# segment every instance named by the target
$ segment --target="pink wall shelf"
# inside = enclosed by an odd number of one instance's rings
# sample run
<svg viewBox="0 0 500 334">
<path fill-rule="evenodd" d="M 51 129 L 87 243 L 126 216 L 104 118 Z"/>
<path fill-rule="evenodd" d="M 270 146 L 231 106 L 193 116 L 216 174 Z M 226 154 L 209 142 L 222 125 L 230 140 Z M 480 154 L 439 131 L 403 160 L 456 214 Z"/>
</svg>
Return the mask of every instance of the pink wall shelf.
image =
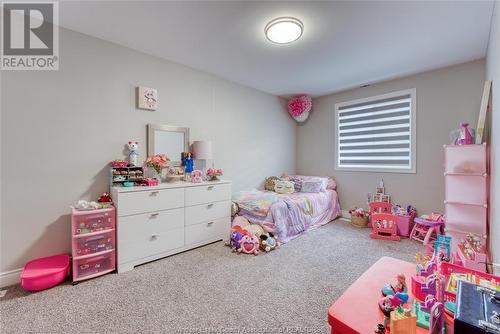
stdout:
<svg viewBox="0 0 500 334">
<path fill-rule="evenodd" d="M 73 264 L 72 266 L 73 282 L 76 282 L 106 274 L 116 269 L 116 238 L 115 207 L 107 209 L 84 211 L 72 210 L 72 252 Z"/>
<path fill-rule="evenodd" d="M 488 163 L 488 155 L 486 143 L 479 145 L 463 145 L 459 146 L 449 145 L 444 145 L 445 155 L 445 191 L 446 233 L 452 236 L 452 252 L 457 263 L 471 269 L 486 271 L 486 266 L 478 262 L 486 262 L 486 254 L 480 254 L 474 259 L 466 258 L 458 245 L 471 233 L 480 237 L 483 245 L 487 245 L 487 228 L 489 192 Z"/>
</svg>

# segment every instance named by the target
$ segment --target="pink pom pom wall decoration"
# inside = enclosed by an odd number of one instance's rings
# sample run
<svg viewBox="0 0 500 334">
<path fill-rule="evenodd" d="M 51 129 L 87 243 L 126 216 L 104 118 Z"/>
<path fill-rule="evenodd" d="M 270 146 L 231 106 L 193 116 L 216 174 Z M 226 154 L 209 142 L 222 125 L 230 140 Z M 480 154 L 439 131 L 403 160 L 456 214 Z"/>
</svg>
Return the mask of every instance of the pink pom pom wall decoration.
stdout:
<svg viewBox="0 0 500 334">
<path fill-rule="evenodd" d="M 308 117 L 312 107 L 312 98 L 307 95 L 298 96 L 293 98 L 289 100 L 288 105 L 288 112 L 296 121 L 301 122 L 305 121 Z"/>
</svg>

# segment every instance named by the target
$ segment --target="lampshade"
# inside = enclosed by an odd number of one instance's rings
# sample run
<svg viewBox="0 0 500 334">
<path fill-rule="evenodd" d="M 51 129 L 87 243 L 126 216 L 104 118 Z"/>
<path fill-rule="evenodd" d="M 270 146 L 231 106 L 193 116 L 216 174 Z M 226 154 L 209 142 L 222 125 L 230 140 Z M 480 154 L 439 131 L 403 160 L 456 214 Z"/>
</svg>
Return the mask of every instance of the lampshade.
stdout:
<svg viewBox="0 0 500 334">
<path fill-rule="evenodd" d="M 193 144 L 193 149 L 194 159 L 203 160 L 209 160 L 213 159 L 212 148 L 212 142 L 210 141 L 194 141 Z"/>
</svg>

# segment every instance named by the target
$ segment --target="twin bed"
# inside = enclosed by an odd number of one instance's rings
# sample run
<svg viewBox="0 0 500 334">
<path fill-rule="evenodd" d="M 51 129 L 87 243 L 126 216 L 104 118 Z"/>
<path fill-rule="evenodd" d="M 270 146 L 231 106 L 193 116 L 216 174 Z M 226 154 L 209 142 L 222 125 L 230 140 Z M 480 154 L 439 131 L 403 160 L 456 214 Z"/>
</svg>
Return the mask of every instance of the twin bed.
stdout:
<svg viewBox="0 0 500 334">
<path fill-rule="evenodd" d="M 340 216 L 341 212 L 338 195 L 336 189 L 336 184 L 332 179 L 328 179 L 328 183 L 323 190 L 315 193 L 303 192 L 295 192 L 291 194 L 278 194 L 274 192 L 257 190 L 242 192 L 232 200 L 239 205 L 239 215 L 244 217 L 252 223 L 261 225 L 266 231 L 271 232 L 277 237 L 280 242 L 284 243 L 300 235 L 305 232 L 323 225 Z M 300 179 L 301 176 L 295 176 Z"/>
</svg>

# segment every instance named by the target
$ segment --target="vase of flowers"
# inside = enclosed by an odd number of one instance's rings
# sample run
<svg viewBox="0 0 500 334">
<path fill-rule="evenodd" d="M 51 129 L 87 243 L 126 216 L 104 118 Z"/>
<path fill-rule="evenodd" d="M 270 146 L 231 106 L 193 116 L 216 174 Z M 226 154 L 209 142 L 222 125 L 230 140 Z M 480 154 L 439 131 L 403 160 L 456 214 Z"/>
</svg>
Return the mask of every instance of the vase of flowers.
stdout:
<svg viewBox="0 0 500 334">
<path fill-rule="evenodd" d="M 209 168 L 206 173 L 208 182 L 209 181 L 215 181 L 219 180 L 218 177 L 223 175 L 223 170 L 221 169 L 217 169 Z"/>
<path fill-rule="evenodd" d="M 147 158 L 144 164 L 150 174 L 150 177 L 155 179 L 161 182 L 161 173 L 164 168 L 168 166 L 168 162 L 171 161 L 163 154 L 156 154 L 158 155 L 151 156 Z"/>
</svg>

